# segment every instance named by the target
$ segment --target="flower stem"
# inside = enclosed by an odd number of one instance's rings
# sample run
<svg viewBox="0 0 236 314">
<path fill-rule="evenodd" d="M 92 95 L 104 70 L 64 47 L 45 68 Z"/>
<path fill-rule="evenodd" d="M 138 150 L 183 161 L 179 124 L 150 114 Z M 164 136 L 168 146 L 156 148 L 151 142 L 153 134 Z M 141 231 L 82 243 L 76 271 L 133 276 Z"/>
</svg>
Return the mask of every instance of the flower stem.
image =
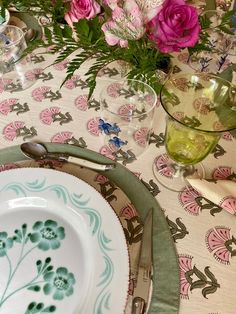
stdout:
<svg viewBox="0 0 236 314">
<path fill-rule="evenodd" d="M 10 259 L 7 253 L 6 252 L 6 257 L 8 261 L 9 267 L 9 273 L 7 283 L 5 289 L 1 298 L 0 303 L 0 305 L 6 293 L 11 280 L 12 272 L 12 267 Z"/>
</svg>

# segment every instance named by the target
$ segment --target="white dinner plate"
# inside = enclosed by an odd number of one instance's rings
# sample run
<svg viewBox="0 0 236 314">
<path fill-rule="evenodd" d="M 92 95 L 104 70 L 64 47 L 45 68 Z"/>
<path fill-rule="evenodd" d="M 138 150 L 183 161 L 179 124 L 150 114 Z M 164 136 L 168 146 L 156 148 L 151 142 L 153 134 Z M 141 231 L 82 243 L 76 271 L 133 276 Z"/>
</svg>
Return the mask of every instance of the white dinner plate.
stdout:
<svg viewBox="0 0 236 314">
<path fill-rule="evenodd" d="M 114 211 L 96 190 L 80 179 L 68 174 L 48 169 L 23 168 L 0 172 L 0 314 L 23 314 L 46 313 L 71 314 L 120 314 L 124 313 L 128 290 L 129 278 L 129 261 L 127 245 L 122 227 Z"/>
</svg>

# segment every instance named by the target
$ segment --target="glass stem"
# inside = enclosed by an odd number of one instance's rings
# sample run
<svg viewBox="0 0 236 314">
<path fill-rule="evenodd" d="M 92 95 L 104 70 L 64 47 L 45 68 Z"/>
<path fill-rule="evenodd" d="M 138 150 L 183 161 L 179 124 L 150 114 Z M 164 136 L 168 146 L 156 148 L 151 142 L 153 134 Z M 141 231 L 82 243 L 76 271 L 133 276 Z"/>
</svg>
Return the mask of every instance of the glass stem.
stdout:
<svg viewBox="0 0 236 314">
<path fill-rule="evenodd" d="M 178 178 L 176 177 L 181 177 L 185 178 L 190 175 L 194 174 L 194 173 L 196 170 L 193 165 L 182 165 L 177 163 L 173 163 L 170 165 L 173 170 L 173 177 Z"/>
</svg>

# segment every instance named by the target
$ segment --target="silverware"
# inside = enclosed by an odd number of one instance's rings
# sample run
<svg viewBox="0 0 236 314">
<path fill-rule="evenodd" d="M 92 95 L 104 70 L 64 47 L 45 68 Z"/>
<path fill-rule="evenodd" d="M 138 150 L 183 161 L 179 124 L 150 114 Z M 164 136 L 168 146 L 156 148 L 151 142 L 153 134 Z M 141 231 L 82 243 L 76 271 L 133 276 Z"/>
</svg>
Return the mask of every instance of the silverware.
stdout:
<svg viewBox="0 0 236 314">
<path fill-rule="evenodd" d="M 100 163 L 87 160 L 77 157 L 70 156 L 65 154 L 55 153 L 49 153 L 46 148 L 43 144 L 39 143 L 26 142 L 27 143 L 22 143 L 20 147 L 23 154 L 28 157 L 35 160 L 52 159 L 64 162 L 68 162 L 82 166 L 88 168 L 96 170 L 103 170 L 103 171 L 112 169 L 115 167 L 115 163 L 113 164 L 102 164 Z"/>
<path fill-rule="evenodd" d="M 132 304 L 132 314 L 142 314 L 146 313 L 152 285 L 153 266 L 152 251 L 152 240 L 153 218 L 153 207 L 148 212 L 148 213 L 145 219 L 143 232 L 141 248 L 138 266 L 137 284 L 134 291 L 134 298 Z"/>
</svg>

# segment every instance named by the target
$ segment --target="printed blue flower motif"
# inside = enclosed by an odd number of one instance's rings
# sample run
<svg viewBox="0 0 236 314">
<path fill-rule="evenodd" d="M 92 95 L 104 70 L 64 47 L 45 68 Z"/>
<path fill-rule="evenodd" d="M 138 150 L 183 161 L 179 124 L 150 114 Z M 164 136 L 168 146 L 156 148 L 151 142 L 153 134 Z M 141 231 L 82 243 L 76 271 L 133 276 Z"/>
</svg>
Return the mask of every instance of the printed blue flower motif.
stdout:
<svg viewBox="0 0 236 314">
<path fill-rule="evenodd" d="M 48 220 L 44 222 L 40 221 L 37 221 L 33 226 L 33 228 L 34 232 L 30 234 L 30 238 L 31 242 L 36 243 L 38 242 L 38 248 L 45 251 L 50 249 L 56 249 L 60 247 L 60 240 L 63 240 L 65 237 L 64 227 L 58 227 L 57 222 L 50 220 Z"/>
<path fill-rule="evenodd" d="M 13 239 L 9 237 L 8 239 L 8 235 L 7 232 L 0 232 L 0 257 L 2 257 L 6 255 L 8 249 L 10 249 L 13 245 Z"/>
<path fill-rule="evenodd" d="M 112 144 L 116 146 L 114 147 L 120 148 L 128 143 L 126 140 L 125 142 L 116 136 L 113 137 L 113 138 L 109 140 L 109 144 Z"/>
<path fill-rule="evenodd" d="M 55 273 L 54 271 L 48 272 L 44 275 L 44 279 L 47 283 L 44 285 L 43 290 L 46 295 L 53 293 L 53 299 L 58 300 L 62 300 L 65 296 L 69 297 L 68 296 L 72 295 L 74 291 L 73 286 L 76 282 L 73 274 L 68 272 L 67 268 L 63 267 L 58 267 Z"/>
<path fill-rule="evenodd" d="M 106 122 L 102 119 L 99 119 L 99 123 L 98 128 L 102 131 L 107 135 L 112 134 L 117 134 L 121 131 L 118 125 L 115 122 L 112 126 L 110 123 Z"/>
</svg>

